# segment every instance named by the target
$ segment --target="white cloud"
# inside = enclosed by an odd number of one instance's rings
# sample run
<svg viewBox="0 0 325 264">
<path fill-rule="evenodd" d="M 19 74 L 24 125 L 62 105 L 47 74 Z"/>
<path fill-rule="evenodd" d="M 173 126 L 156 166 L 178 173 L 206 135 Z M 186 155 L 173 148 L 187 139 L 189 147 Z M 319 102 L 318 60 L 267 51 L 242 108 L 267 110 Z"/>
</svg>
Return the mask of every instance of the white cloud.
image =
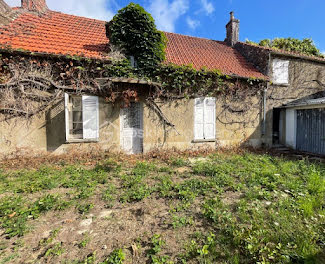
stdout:
<svg viewBox="0 0 325 264">
<path fill-rule="evenodd" d="M 99 0 L 81 0 L 83 1 L 77 0 L 46 0 L 48 7 L 52 10 L 59 11 L 65 13 L 82 16 L 92 18 L 104 20 L 108 21 L 114 16 L 114 12 L 108 7 L 115 5 L 115 1 Z M 5 2 L 11 6 L 20 6 L 21 0 L 5 0 Z"/>
<path fill-rule="evenodd" d="M 187 17 L 186 21 L 189 27 L 193 30 L 194 30 L 200 25 L 200 21 L 192 19 L 191 17 Z"/>
<path fill-rule="evenodd" d="M 215 9 L 213 4 L 207 0 L 201 0 L 202 7 L 205 13 L 209 15 L 214 12 Z"/>
<path fill-rule="evenodd" d="M 325 50 L 321 52 L 325 57 Z"/>
<path fill-rule="evenodd" d="M 188 11 L 189 7 L 189 1 L 187 0 L 175 0 L 171 2 L 167 0 L 153 0 L 148 8 L 148 10 L 152 15 L 156 22 L 157 27 L 161 30 L 169 31 L 170 32 L 174 32 L 175 28 L 175 24 L 178 18 L 183 15 Z"/>
</svg>

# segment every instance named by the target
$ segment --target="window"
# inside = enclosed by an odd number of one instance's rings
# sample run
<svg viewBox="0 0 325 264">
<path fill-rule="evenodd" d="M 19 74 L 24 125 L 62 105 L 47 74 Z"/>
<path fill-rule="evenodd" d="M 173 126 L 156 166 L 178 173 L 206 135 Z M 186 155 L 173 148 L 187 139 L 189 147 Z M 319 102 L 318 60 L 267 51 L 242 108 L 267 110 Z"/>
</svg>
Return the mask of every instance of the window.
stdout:
<svg viewBox="0 0 325 264">
<path fill-rule="evenodd" d="M 276 84 L 288 84 L 289 82 L 289 61 L 277 59 L 274 59 L 273 62 L 273 82 Z"/>
<path fill-rule="evenodd" d="M 195 140 L 214 140 L 216 136 L 215 129 L 216 131 L 216 111 L 215 107 L 216 103 L 215 98 L 196 98 L 195 100 L 194 119 L 194 136 Z"/>
<path fill-rule="evenodd" d="M 130 63 L 132 68 L 137 68 L 137 61 L 136 61 L 134 56 L 130 56 Z"/>
<path fill-rule="evenodd" d="M 69 114 L 70 122 L 69 126 L 70 130 L 69 133 L 72 137 L 77 138 L 83 138 L 83 128 L 82 109 L 82 97 L 72 97 L 71 95 L 70 100 L 71 110 Z"/>
<path fill-rule="evenodd" d="M 99 111 L 98 96 L 77 96 L 65 94 L 65 113 L 66 135 L 66 141 L 81 140 L 98 140 L 99 136 Z"/>
</svg>

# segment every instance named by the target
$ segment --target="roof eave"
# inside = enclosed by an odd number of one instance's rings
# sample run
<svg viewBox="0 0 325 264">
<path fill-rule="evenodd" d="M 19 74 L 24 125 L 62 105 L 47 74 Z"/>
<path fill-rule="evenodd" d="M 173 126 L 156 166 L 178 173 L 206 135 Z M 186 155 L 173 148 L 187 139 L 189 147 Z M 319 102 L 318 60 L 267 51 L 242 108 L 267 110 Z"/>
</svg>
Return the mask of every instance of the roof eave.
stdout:
<svg viewBox="0 0 325 264">
<path fill-rule="evenodd" d="M 242 76 L 234 74 L 230 74 L 230 75 L 225 74 L 223 75 L 228 76 L 235 79 L 253 80 L 265 82 L 269 81 L 270 79 L 269 77 L 264 75 L 263 79 L 262 77 L 260 78 L 252 77 Z"/>
<path fill-rule="evenodd" d="M 305 56 L 297 54 L 284 53 L 279 51 L 271 50 L 270 51 L 272 55 L 274 55 L 283 57 L 287 57 L 299 59 L 310 61 L 312 61 L 320 63 L 325 64 L 325 59 L 319 58 L 317 57 Z"/>
<path fill-rule="evenodd" d="M 104 63 L 110 63 L 113 61 L 110 59 L 101 58 L 95 57 L 91 57 L 79 55 L 62 54 L 58 54 L 39 52 L 34 52 L 26 50 L 13 49 L 9 48 L 4 48 L 0 47 L 0 53 L 4 53 L 20 55 L 42 57 L 47 57 L 59 59 L 83 60 L 85 61 L 87 60 L 91 60 L 100 61 Z M 250 80 L 250 79 L 264 82 L 269 81 L 269 77 L 267 76 L 261 77 L 255 78 L 257 77 L 252 77 L 242 76 L 234 74 L 226 74 L 222 73 L 223 76 L 228 76 L 232 78 L 233 79 L 237 79 Z"/>
<path fill-rule="evenodd" d="M 40 57 L 47 57 L 61 59 L 83 60 L 85 61 L 90 60 L 94 60 L 108 63 L 112 62 L 112 60 L 108 58 L 102 58 L 79 55 L 63 54 L 58 54 L 42 52 L 36 52 L 20 49 L 4 48 L 0 47 L 0 53 L 4 53 L 20 55 L 25 55 Z"/>
</svg>

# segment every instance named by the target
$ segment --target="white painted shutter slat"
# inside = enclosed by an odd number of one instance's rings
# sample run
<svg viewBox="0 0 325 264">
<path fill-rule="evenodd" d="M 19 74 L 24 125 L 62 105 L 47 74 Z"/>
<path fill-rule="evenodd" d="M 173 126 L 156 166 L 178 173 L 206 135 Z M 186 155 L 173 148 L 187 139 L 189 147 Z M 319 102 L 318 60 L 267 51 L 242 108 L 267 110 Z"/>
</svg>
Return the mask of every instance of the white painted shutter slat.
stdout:
<svg viewBox="0 0 325 264">
<path fill-rule="evenodd" d="M 206 98 L 204 102 L 204 139 L 215 139 L 215 125 L 216 121 L 215 118 L 215 98 Z"/>
<path fill-rule="evenodd" d="M 204 139 L 204 98 L 197 98 L 195 99 L 194 118 L 194 138 L 197 140 Z"/>
<path fill-rule="evenodd" d="M 96 96 L 82 96 L 82 100 L 83 122 L 83 138 L 86 139 L 95 139 L 95 140 L 99 139 L 99 106 L 98 97 Z"/>
<path fill-rule="evenodd" d="M 66 137 L 66 141 L 70 140 L 69 139 L 69 121 L 70 123 L 69 116 L 69 96 L 66 92 L 65 95 L 65 123 Z"/>
</svg>

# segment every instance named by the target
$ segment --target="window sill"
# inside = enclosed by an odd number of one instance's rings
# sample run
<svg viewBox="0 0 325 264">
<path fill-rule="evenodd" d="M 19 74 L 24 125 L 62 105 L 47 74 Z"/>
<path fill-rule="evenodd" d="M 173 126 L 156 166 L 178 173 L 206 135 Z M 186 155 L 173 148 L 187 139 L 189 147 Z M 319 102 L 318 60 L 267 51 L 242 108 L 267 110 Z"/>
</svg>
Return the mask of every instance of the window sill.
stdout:
<svg viewBox="0 0 325 264">
<path fill-rule="evenodd" d="M 196 139 L 191 141 L 193 142 L 191 143 L 202 143 L 211 142 L 215 142 L 218 140 L 214 139 Z"/>
<path fill-rule="evenodd" d="M 291 84 L 287 83 L 271 83 L 275 86 L 278 86 L 287 87 Z"/>
<path fill-rule="evenodd" d="M 92 139 L 94 140 L 88 139 L 70 139 L 65 142 L 66 144 L 81 143 L 98 143 L 99 141 L 99 139 Z"/>
</svg>

